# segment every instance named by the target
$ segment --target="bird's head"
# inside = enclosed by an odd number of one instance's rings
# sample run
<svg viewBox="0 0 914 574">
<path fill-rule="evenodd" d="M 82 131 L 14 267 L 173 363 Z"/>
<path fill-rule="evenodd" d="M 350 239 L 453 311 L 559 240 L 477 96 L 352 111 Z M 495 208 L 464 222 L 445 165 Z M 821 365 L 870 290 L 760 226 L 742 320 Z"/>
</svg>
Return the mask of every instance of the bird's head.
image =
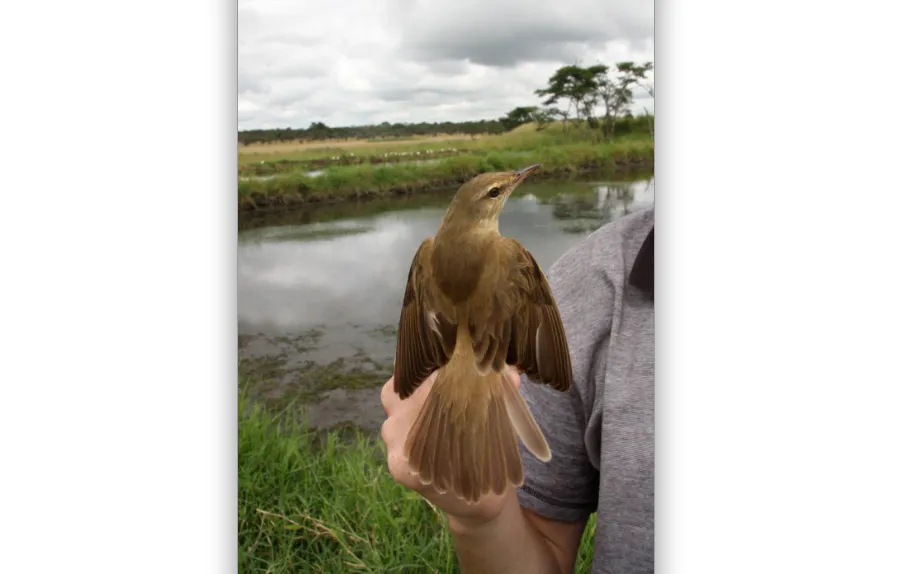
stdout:
<svg viewBox="0 0 914 574">
<path fill-rule="evenodd" d="M 464 184 L 458 189 L 451 206 L 451 212 L 463 219 L 468 219 L 483 222 L 496 222 L 509 196 L 527 177 L 539 168 L 541 164 L 533 164 L 517 171 L 489 172 L 478 175 Z"/>
</svg>

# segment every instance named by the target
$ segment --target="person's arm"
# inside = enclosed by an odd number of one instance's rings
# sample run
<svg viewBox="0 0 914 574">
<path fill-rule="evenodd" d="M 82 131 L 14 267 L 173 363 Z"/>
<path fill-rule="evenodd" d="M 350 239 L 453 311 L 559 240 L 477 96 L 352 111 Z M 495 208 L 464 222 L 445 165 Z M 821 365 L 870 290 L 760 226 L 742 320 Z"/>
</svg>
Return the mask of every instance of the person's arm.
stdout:
<svg viewBox="0 0 914 574">
<path fill-rule="evenodd" d="M 510 491 L 501 513 L 489 523 L 480 524 L 466 523 L 450 516 L 450 528 L 463 571 L 482 574 L 495 573 L 511 574 L 515 573 L 546 574 L 573 572 L 581 537 L 587 521 L 565 522 L 545 518 L 519 505 L 515 491 Z"/>
<path fill-rule="evenodd" d="M 572 572 L 580 540 L 588 514 L 582 510 L 577 520 L 551 519 L 521 506 L 516 490 L 510 490 L 501 497 L 487 496 L 478 504 L 470 505 L 452 495 L 436 493 L 431 487 L 421 484 L 417 476 L 411 473 L 403 458 L 403 442 L 426 398 L 436 375 L 432 375 L 407 400 L 401 400 L 393 391 L 393 377 L 382 388 L 381 399 L 388 416 L 381 429 L 381 436 L 387 446 L 388 466 L 393 478 L 405 486 L 419 493 L 447 514 L 462 570 L 476 574 L 555 574 Z M 565 453 L 553 451 L 553 459 L 563 460 L 575 450 L 562 445 L 557 438 L 546 435 L 553 448 L 563 449 Z M 536 469 L 525 460 L 525 481 L 535 480 Z M 572 476 L 569 482 L 580 485 L 581 481 Z M 519 386 L 519 379 L 515 373 L 511 380 Z"/>
</svg>

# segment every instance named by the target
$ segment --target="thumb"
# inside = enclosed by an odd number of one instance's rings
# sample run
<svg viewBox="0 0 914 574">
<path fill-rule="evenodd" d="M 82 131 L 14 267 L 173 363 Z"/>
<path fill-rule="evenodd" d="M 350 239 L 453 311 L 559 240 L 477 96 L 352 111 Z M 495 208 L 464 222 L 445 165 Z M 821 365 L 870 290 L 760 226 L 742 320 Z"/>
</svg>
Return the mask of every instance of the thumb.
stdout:
<svg viewBox="0 0 914 574">
<path fill-rule="evenodd" d="M 507 375 L 510 382 L 514 385 L 516 389 L 519 389 L 521 384 L 520 374 L 514 366 L 512 366 L 507 369 Z"/>
</svg>

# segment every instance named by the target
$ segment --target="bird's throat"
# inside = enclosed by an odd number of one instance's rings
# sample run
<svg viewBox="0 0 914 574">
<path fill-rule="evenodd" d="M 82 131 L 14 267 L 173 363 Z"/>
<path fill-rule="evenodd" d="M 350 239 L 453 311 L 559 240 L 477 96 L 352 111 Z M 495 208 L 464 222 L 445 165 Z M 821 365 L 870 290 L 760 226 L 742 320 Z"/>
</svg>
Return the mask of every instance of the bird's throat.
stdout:
<svg viewBox="0 0 914 574">
<path fill-rule="evenodd" d="M 490 219 L 479 219 L 474 217 L 470 217 L 465 214 L 453 211 L 449 211 L 442 220 L 436 235 L 439 236 L 445 235 L 452 239 L 464 237 L 471 238 L 493 234 L 499 234 L 498 218 Z"/>
</svg>

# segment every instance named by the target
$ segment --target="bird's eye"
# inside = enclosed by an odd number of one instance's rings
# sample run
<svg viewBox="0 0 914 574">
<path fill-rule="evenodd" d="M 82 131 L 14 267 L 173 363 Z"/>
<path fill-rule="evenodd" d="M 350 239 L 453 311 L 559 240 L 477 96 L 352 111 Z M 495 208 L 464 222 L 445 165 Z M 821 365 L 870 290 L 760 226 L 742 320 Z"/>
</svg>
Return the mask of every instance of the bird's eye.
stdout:
<svg viewBox="0 0 914 574">
<path fill-rule="evenodd" d="M 501 191 L 501 187 L 495 187 L 491 189 L 490 189 L 487 195 L 490 198 L 494 198 L 498 197 Z"/>
</svg>

